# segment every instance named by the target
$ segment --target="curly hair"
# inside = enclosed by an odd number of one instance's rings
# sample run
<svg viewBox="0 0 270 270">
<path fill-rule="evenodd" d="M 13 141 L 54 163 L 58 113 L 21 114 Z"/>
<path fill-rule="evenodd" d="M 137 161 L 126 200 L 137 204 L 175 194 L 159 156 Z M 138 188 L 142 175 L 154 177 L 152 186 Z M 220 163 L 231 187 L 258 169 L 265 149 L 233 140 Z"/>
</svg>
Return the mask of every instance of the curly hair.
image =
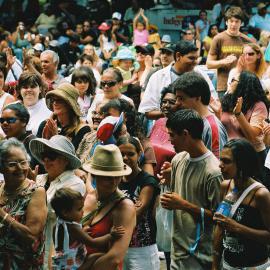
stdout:
<svg viewBox="0 0 270 270">
<path fill-rule="evenodd" d="M 234 92 L 235 93 L 225 95 L 221 102 L 222 104 L 222 110 L 225 112 L 232 112 L 236 104 L 239 97 L 243 97 L 243 101 L 242 112 L 245 114 L 248 110 L 253 108 L 253 107 L 257 102 L 262 101 L 266 106 L 268 111 L 269 109 L 269 103 L 267 99 L 266 95 L 263 89 L 260 81 L 258 77 L 253 73 L 247 71 L 243 71 L 240 75 L 238 84 Z"/>
</svg>

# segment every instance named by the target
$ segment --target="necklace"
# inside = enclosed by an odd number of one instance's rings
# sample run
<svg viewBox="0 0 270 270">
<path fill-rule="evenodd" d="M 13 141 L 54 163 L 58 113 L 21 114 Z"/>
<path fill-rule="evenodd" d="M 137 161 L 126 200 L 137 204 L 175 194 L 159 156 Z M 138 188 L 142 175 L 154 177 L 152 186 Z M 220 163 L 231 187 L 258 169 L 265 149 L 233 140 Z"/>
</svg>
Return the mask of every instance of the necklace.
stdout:
<svg viewBox="0 0 270 270">
<path fill-rule="evenodd" d="M 81 219 L 81 224 L 85 224 L 89 219 L 93 219 L 108 203 L 112 202 L 117 201 L 125 197 L 126 197 L 125 193 L 117 189 L 117 190 L 110 195 L 110 196 L 105 199 L 101 199 L 97 201 L 97 205 L 96 209 L 89 213 Z M 96 193 L 97 199 L 98 197 Z"/>
<path fill-rule="evenodd" d="M 5 188 L 5 184 L 2 185 L 0 189 L 0 205 L 5 205 L 8 201 L 12 201 L 18 197 L 25 189 L 29 184 L 28 180 L 24 180 L 15 190 L 11 191 L 7 191 Z"/>
</svg>

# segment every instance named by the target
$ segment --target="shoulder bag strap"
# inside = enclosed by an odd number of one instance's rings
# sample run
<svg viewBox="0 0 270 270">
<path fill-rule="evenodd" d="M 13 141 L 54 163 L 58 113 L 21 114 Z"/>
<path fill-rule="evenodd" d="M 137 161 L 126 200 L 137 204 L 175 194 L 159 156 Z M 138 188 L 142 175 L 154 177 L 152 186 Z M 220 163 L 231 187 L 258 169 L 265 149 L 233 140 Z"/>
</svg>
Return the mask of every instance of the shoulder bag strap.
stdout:
<svg viewBox="0 0 270 270">
<path fill-rule="evenodd" d="M 249 193 L 251 190 L 260 185 L 261 185 L 260 183 L 256 182 L 254 183 L 245 189 L 241 196 L 239 198 L 233 205 L 230 213 L 230 217 L 232 217 L 239 206 L 245 198 Z"/>
</svg>

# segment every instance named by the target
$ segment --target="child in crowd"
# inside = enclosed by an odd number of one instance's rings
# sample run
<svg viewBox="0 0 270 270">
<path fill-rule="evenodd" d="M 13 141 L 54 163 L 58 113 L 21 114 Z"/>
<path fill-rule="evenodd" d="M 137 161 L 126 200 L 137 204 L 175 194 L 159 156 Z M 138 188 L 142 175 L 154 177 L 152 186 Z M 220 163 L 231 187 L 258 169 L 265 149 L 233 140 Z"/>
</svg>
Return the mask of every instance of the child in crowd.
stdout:
<svg viewBox="0 0 270 270">
<path fill-rule="evenodd" d="M 123 82 L 123 86 L 120 91 L 122 92 L 120 93 L 126 93 L 128 89 L 128 86 L 133 83 L 137 80 L 137 73 L 133 73 L 134 69 L 133 63 L 134 63 L 135 58 L 133 54 L 128 48 L 124 48 L 124 49 L 119 50 L 115 58 L 113 63 L 115 67 L 116 68 L 120 71 L 122 75 L 124 80 Z"/>
<path fill-rule="evenodd" d="M 53 269 L 76 269 L 80 266 L 80 269 L 89 269 L 94 261 L 92 257 L 85 258 L 85 254 L 86 254 L 84 245 L 93 246 L 106 249 L 106 248 L 113 240 L 121 237 L 124 233 L 124 229 L 122 226 L 116 227 L 112 227 L 111 233 L 101 237 L 94 239 L 84 232 L 80 223 L 83 213 L 84 198 L 80 193 L 69 188 L 62 188 L 57 190 L 51 202 L 52 207 L 56 213 L 57 219 L 55 230 L 55 246 L 56 254 L 53 258 Z M 101 252 L 98 256 L 104 255 Z M 93 217 L 95 213 L 93 210 Z"/>
<path fill-rule="evenodd" d="M 149 23 L 148 18 L 144 15 L 144 11 L 145 10 L 141 9 L 140 10 L 133 20 L 133 43 L 135 46 L 140 45 L 144 45 L 148 43 L 148 41 L 149 31 L 148 33 Z M 138 19 L 141 17 L 142 17 L 142 21 Z"/>
</svg>

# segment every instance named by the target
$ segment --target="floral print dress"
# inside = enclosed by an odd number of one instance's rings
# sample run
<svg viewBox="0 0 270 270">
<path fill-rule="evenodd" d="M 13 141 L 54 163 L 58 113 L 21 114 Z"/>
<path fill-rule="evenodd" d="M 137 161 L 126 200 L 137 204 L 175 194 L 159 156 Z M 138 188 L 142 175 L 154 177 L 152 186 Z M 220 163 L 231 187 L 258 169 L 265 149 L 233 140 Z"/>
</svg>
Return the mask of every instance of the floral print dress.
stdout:
<svg viewBox="0 0 270 270">
<path fill-rule="evenodd" d="M 44 234 L 42 233 L 38 239 L 31 244 L 26 242 L 21 238 L 9 227 L 0 223 L 0 269 L 25 270 L 39 270 L 43 269 L 44 241 Z M 26 211 L 30 201 L 34 192 L 38 187 L 35 182 L 29 181 L 16 195 L 11 198 L 7 197 L 4 200 L 4 183 L 0 183 L 0 207 L 19 223 L 24 224 L 26 223 Z"/>
</svg>

